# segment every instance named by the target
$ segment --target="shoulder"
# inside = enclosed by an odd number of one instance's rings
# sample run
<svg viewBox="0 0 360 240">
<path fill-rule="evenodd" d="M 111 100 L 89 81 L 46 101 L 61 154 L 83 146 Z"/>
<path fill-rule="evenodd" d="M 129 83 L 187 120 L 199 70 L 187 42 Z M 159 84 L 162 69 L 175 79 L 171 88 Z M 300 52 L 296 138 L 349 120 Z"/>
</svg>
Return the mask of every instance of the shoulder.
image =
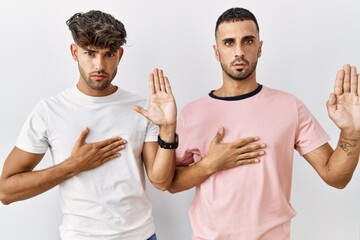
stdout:
<svg viewBox="0 0 360 240">
<path fill-rule="evenodd" d="M 141 96 L 132 92 L 122 89 L 119 88 L 116 93 L 115 97 L 116 101 L 119 101 L 124 103 L 126 102 L 130 104 L 134 104 L 143 105 L 147 103 L 148 101 L 148 100 Z"/>
<path fill-rule="evenodd" d="M 58 102 L 71 97 L 71 96 L 75 94 L 73 94 L 73 88 L 68 88 L 54 95 L 47 97 L 42 98 L 39 102 L 40 105 L 45 105 Z"/>
<path fill-rule="evenodd" d="M 263 90 L 262 90 L 265 94 L 277 97 L 292 98 L 296 98 L 295 95 L 292 94 L 288 92 L 278 89 L 272 88 L 265 86 L 263 86 Z"/>
<path fill-rule="evenodd" d="M 291 104 L 296 104 L 294 105 L 302 104 L 301 100 L 291 93 L 281 90 L 264 86 L 263 85 L 262 93 L 261 95 L 265 98 L 270 101 L 283 102 L 283 103 L 288 105 Z"/>
<path fill-rule="evenodd" d="M 208 106 L 211 102 L 211 97 L 208 95 L 202 97 L 192 101 L 188 103 L 183 107 L 182 112 L 197 111 L 205 106 Z"/>
</svg>

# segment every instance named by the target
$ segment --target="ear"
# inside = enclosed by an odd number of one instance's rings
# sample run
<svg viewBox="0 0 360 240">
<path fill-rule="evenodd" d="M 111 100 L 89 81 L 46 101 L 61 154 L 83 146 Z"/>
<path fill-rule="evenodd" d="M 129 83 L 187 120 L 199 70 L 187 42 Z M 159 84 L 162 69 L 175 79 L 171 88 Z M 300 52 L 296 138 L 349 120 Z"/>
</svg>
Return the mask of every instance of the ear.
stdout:
<svg viewBox="0 0 360 240">
<path fill-rule="evenodd" d="M 260 58 L 262 54 L 262 47 L 263 41 L 261 41 L 260 40 L 259 45 L 258 51 L 257 58 Z"/>
<path fill-rule="evenodd" d="M 218 49 L 216 44 L 214 44 L 213 47 L 216 59 L 218 60 L 216 61 L 220 61 L 220 57 Z"/>
<path fill-rule="evenodd" d="M 74 43 L 70 45 L 70 49 L 72 56 L 75 61 L 78 61 L 78 48 Z"/>
<path fill-rule="evenodd" d="M 122 46 L 119 50 L 119 57 L 118 61 L 120 62 L 121 59 L 123 55 L 124 51 L 123 47 Z"/>
</svg>

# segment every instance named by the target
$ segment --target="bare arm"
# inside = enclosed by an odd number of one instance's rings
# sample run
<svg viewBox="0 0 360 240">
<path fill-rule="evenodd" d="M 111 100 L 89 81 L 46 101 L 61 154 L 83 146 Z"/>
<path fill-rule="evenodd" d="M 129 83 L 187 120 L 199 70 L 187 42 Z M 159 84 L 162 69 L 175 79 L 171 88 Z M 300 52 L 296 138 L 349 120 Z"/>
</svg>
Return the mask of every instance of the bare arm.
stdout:
<svg viewBox="0 0 360 240">
<path fill-rule="evenodd" d="M 303 156 L 310 163 L 325 182 L 334 187 L 339 188 L 344 188 L 351 179 L 354 171 L 358 163 L 360 150 L 360 77 L 357 73 L 356 67 L 345 64 L 343 69 L 338 72 L 335 83 L 334 93 L 331 94 L 327 104 L 329 116 L 339 128 L 341 131 L 337 146 L 334 151 L 328 143 Z"/>
<path fill-rule="evenodd" d="M 265 144 L 256 142 L 260 139 L 256 137 L 249 137 L 230 143 L 221 143 L 224 136 L 224 129 L 220 128 L 212 142 L 207 156 L 191 166 L 185 167 L 176 167 L 174 179 L 168 190 L 169 192 L 174 193 L 189 189 L 200 184 L 210 176 L 216 172 L 248 164 L 258 163 L 260 162 L 259 157 L 265 154 L 264 147 L 265 149 Z"/>
<path fill-rule="evenodd" d="M 352 145 L 352 141 L 350 141 L 348 146 L 344 150 L 344 146 L 340 137 L 338 145 L 334 151 L 330 145 L 326 144 L 307 154 L 303 156 L 312 166 L 317 172 L 322 179 L 329 185 L 340 189 L 345 187 L 349 183 L 351 179 L 358 162 L 360 147 L 359 142 L 356 146 Z"/>
<path fill-rule="evenodd" d="M 163 149 L 159 147 L 158 142 L 145 142 L 143 149 L 143 156 L 145 167 L 147 171 L 148 176 L 151 182 L 156 188 L 160 190 L 165 191 L 171 183 L 173 179 L 175 167 L 174 150 Z"/>
<path fill-rule="evenodd" d="M 139 106 L 134 106 L 133 109 L 160 127 L 160 136 L 162 140 L 168 143 L 174 143 L 176 126 L 176 116 L 177 112 L 175 99 L 172 93 L 170 84 L 168 78 L 163 75 L 163 71 L 160 69 L 154 69 L 153 73 L 150 74 L 149 80 L 150 102 L 150 107 L 146 110 Z M 175 159 L 174 157 L 175 149 L 166 149 L 160 148 L 157 142 L 146 142 L 143 147 L 142 156 L 149 179 L 155 187 L 161 190 L 166 190 L 173 178 L 175 167 Z"/>
<path fill-rule="evenodd" d="M 3 204 L 9 204 L 13 202 L 30 198 L 40 194 L 54 187 L 81 172 L 89 170 L 97 167 L 108 161 L 120 156 L 119 151 L 124 148 L 125 141 L 117 137 L 94 143 L 88 144 L 84 142 L 89 132 L 89 129 L 85 129 L 81 134 L 74 147 L 70 157 L 62 163 L 46 169 L 34 171 L 33 170 L 43 158 L 44 154 L 37 154 L 26 152 L 16 147 L 11 152 L 5 161 L 2 174 L 0 178 L 0 199 Z"/>
</svg>

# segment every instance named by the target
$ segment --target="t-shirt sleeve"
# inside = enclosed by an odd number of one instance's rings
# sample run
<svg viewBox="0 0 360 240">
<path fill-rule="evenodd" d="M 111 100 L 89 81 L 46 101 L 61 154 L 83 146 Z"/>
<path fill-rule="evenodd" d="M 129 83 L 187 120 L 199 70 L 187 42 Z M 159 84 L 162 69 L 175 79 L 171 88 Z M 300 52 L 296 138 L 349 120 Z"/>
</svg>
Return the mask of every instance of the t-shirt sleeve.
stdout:
<svg viewBox="0 0 360 240">
<path fill-rule="evenodd" d="M 303 103 L 297 98 L 298 112 L 298 127 L 296 135 L 295 148 L 301 156 L 308 153 L 323 145 L 331 140 L 330 136 L 327 134 L 319 123 Z"/>
<path fill-rule="evenodd" d="M 146 132 L 144 142 L 157 142 L 157 140 L 159 133 L 159 126 L 148 120 L 145 121 L 147 121 Z M 149 107 L 150 103 L 149 101 L 146 101 L 144 106 L 142 107 L 146 109 Z M 141 117 L 142 119 L 146 119 L 142 116 Z"/>
<path fill-rule="evenodd" d="M 47 135 L 47 129 L 46 112 L 44 106 L 42 102 L 39 102 L 36 106 L 32 111 L 25 121 L 21 130 L 18 138 L 16 142 L 16 147 L 30 153 L 41 154 L 46 152 L 49 146 Z"/>
<path fill-rule="evenodd" d="M 159 127 L 155 124 L 150 121 L 148 121 L 147 125 L 147 129 L 144 142 L 157 142 L 157 140 L 159 133 Z"/>
</svg>

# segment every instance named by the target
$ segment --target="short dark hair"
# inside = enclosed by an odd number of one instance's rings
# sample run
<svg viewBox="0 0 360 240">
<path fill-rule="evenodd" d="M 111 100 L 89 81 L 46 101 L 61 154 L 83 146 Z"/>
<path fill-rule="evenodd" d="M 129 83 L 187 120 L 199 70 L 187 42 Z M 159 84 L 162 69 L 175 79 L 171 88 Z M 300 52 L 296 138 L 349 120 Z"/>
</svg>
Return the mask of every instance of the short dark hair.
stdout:
<svg viewBox="0 0 360 240">
<path fill-rule="evenodd" d="M 66 23 L 71 31 L 73 39 L 77 45 L 84 48 L 89 46 L 103 49 L 108 48 L 112 51 L 115 51 L 121 48 L 126 42 L 126 38 L 127 34 L 123 23 L 116 19 L 112 15 L 96 10 L 92 10 L 85 13 L 77 13 L 72 16 Z"/>
<path fill-rule="evenodd" d="M 254 22 L 259 33 L 259 26 L 257 21 L 256 18 L 253 13 L 252 13 L 248 10 L 243 8 L 235 7 L 236 8 L 231 8 L 225 11 L 218 19 L 216 23 L 215 32 L 215 37 L 219 25 L 224 22 L 232 22 L 249 20 Z"/>
</svg>

